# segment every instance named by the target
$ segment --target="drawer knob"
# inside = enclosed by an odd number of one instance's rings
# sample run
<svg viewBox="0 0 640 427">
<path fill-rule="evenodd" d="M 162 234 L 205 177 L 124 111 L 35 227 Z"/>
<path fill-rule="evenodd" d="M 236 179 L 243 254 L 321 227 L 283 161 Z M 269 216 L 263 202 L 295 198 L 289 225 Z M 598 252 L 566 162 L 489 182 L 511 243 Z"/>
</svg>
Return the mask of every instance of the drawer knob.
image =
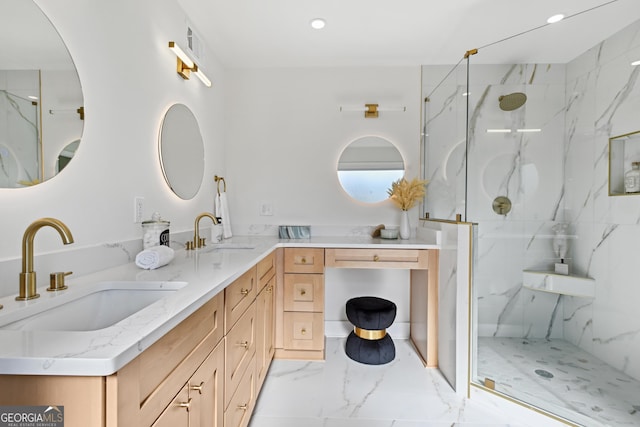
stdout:
<svg viewBox="0 0 640 427">
<path fill-rule="evenodd" d="M 301 259 L 301 263 L 306 264 L 306 262 L 307 262 L 305 257 L 302 257 Z"/>
<path fill-rule="evenodd" d="M 305 289 L 301 289 L 300 291 L 300 295 L 302 296 L 306 295 L 306 291 Z"/>
<path fill-rule="evenodd" d="M 304 328 L 302 329 L 301 330 L 301 335 L 306 335 L 306 329 Z"/>
<path fill-rule="evenodd" d="M 240 410 L 246 411 L 248 409 L 248 405 L 246 404 L 239 405 L 241 404 L 237 405 L 237 408 Z"/>
<path fill-rule="evenodd" d="M 379 257 L 378 255 L 374 255 L 373 257 L 373 261 L 375 262 L 379 261 Z"/>
<path fill-rule="evenodd" d="M 271 293 L 273 290 L 273 286 L 269 286 L 268 288 L 267 286 L 266 292 Z"/>
<path fill-rule="evenodd" d="M 187 402 L 182 402 L 178 403 L 177 407 L 185 408 L 187 411 L 188 413 L 190 410 L 191 398 L 189 398 Z"/>
<path fill-rule="evenodd" d="M 201 382 L 200 384 L 196 386 L 197 385 L 192 385 L 190 386 L 190 390 L 194 391 L 198 391 L 199 394 L 202 394 L 202 391 L 204 386 L 204 382 Z"/>
<path fill-rule="evenodd" d="M 249 290 L 247 289 L 242 289 L 241 288 L 240 293 L 245 296 L 249 294 Z"/>
<path fill-rule="evenodd" d="M 249 347 L 249 342 L 247 341 L 243 341 L 239 343 L 238 344 L 238 345 L 245 348 L 245 349 Z"/>
</svg>

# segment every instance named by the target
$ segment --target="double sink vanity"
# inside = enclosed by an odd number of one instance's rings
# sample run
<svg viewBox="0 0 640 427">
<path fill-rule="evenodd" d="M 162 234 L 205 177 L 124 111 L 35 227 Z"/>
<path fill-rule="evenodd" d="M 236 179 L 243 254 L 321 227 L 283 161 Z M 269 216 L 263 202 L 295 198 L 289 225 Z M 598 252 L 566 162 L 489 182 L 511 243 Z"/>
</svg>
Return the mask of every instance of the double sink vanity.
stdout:
<svg viewBox="0 0 640 427">
<path fill-rule="evenodd" d="M 141 270 L 131 263 L 68 279 L 66 291 L 42 292 L 39 299 L 16 302 L 13 296 L 0 299 L 3 308 L 0 312 L 0 400 L 5 405 L 64 405 L 66 426 L 247 426 L 272 358 L 324 360 L 324 268 L 398 268 L 410 270 L 411 301 L 410 336 L 426 366 L 438 366 L 437 339 L 439 245 L 413 240 L 388 241 L 366 237 L 319 237 L 297 240 L 280 240 L 275 237 L 235 237 L 226 243 L 189 251 L 177 250 L 173 262 L 156 270 Z"/>
</svg>

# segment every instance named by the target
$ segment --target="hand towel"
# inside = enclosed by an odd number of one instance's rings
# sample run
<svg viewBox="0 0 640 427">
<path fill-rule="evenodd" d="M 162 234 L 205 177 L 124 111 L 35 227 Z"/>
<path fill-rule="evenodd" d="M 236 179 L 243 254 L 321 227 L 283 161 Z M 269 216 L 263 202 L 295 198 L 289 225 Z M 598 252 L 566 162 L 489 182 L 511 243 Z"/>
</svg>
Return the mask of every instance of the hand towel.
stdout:
<svg viewBox="0 0 640 427">
<path fill-rule="evenodd" d="M 216 194 L 214 198 L 214 200 L 213 213 L 215 217 L 220 218 L 222 213 L 221 204 L 220 200 L 221 196 L 220 194 Z"/>
<path fill-rule="evenodd" d="M 160 245 L 145 249 L 136 255 L 135 262 L 138 267 L 149 270 L 161 267 L 171 262 L 174 257 L 174 250 L 168 246 Z"/>
<path fill-rule="evenodd" d="M 218 212 L 221 218 L 223 229 L 223 237 L 228 238 L 232 237 L 232 234 L 230 221 L 228 205 L 227 201 L 226 192 L 222 192 L 219 197 L 220 210 Z"/>
</svg>

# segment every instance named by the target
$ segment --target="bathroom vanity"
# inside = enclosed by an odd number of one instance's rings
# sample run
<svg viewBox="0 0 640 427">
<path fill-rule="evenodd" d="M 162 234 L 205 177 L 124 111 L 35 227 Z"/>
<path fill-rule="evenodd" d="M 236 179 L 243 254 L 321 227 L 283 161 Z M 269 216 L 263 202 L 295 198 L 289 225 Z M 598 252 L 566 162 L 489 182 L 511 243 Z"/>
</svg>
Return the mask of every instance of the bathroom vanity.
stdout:
<svg viewBox="0 0 640 427">
<path fill-rule="evenodd" d="M 399 268 L 411 270 L 411 337 L 427 366 L 437 366 L 438 259 L 439 246 L 415 241 L 386 241 L 368 238 L 318 238 L 299 240 L 280 240 L 270 237 L 252 237 L 238 246 L 208 247 L 195 251 L 178 251 L 172 264 L 156 270 L 141 270 L 129 264 L 68 280 L 70 290 L 93 282 L 126 281 L 187 282 L 184 286 L 121 321 L 102 329 L 78 331 L 56 330 L 55 325 L 47 330 L 0 330 L 0 401 L 5 405 L 64 405 L 66 426 L 246 426 L 272 359 L 276 357 L 315 360 L 324 359 L 324 268 Z M 9 298 L 2 298 L 6 311 L 16 310 Z M 51 299 L 64 296 L 63 292 L 45 297 Z"/>
</svg>

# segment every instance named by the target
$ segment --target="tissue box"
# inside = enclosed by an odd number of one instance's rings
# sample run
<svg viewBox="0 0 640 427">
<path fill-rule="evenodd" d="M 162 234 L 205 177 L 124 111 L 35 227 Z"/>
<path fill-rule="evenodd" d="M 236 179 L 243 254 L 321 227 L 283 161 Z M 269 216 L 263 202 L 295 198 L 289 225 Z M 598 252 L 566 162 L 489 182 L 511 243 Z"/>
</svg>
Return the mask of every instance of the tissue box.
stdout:
<svg viewBox="0 0 640 427">
<path fill-rule="evenodd" d="M 305 239 L 310 238 L 310 226 L 292 226 L 280 225 L 279 228 L 279 238 L 284 239 Z"/>
</svg>

